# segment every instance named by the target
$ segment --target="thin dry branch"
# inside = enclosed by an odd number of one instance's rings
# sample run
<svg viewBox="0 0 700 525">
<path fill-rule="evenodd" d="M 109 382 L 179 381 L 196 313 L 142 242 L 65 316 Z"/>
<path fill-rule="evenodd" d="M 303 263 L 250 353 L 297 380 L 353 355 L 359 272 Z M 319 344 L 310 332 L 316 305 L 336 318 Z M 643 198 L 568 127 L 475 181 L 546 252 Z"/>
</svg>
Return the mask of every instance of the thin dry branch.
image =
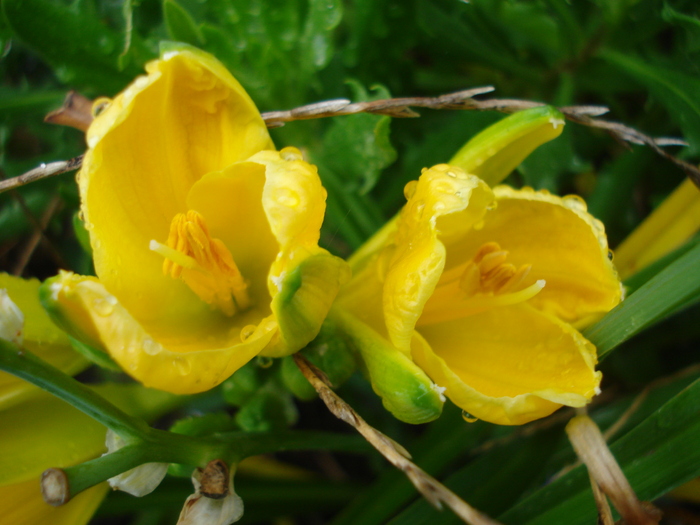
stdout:
<svg viewBox="0 0 700 525">
<path fill-rule="evenodd" d="M 0 181 L 0 193 L 14 189 L 38 180 L 58 175 L 67 172 L 79 169 L 82 164 L 83 154 L 67 161 L 58 161 L 46 164 L 42 163 L 39 167 L 33 169 L 19 176 Z"/>
<path fill-rule="evenodd" d="M 396 118 L 415 118 L 421 115 L 410 108 L 426 108 L 442 110 L 496 111 L 510 113 L 547 105 L 540 102 L 515 99 L 491 99 L 475 100 L 473 97 L 494 91 L 493 86 L 485 86 L 434 97 L 416 97 L 396 98 L 354 103 L 347 99 L 338 99 L 323 101 L 284 111 L 263 112 L 262 117 L 268 128 L 280 127 L 289 122 L 364 113 L 390 116 Z M 667 153 L 661 146 L 688 146 L 684 140 L 673 138 L 653 138 L 623 124 L 594 118 L 608 112 L 607 107 L 584 105 L 558 108 L 567 120 L 586 126 L 604 130 L 620 142 L 645 145 L 661 156 L 683 169 L 687 176 L 700 188 L 700 169 Z M 82 156 L 70 160 L 44 164 L 20 176 L 0 182 L 0 193 L 40 179 L 80 168 Z M 76 100 L 80 95 L 71 93 L 61 109 L 48 116 L 52 122 L 79 127 L 84 125 L 88 117 L 79 114 L 84 109 L 79 109 Z M 80 108 L 84 108 L 86 103 L 81 99 Z"/>
<path fill-rule="evenodd" d="M 453 510 L 464 522 L 473 525 L 499 525 L 499 523 L 473 508 L 442 484 L 433 478 L 408 459 L 409 455 L 404 448 L 379 431 L 369 425 L 344 401 L 331 389 L 323 372 L 307 361 L 304 357 L 297 353 L 294 357 L 295 362 L 302 373 L 317 392 L 328 408 L 334 415 L 354 428 L 395 467 L 403 471 L 419 492 L 437 509 L 441 509 L 443 503 Z"/>
</svg>

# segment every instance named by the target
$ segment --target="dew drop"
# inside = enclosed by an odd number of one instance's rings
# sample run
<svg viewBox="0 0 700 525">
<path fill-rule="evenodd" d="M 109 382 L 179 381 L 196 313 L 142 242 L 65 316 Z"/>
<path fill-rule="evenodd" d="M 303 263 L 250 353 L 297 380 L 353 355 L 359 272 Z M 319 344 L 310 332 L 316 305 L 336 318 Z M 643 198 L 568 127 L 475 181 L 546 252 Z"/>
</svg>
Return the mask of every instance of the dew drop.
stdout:
<svg viewBox="0 0 700 525">
<path fill-rule="evenodd" d="M 303 160 L 301 153 L 297 148 L 290 147 L 286 147 L 280 151 L 280 156 L 283 160 L 288 161 L 298 161 Z"/>
<path fill-rule="evenodd" d="M 614 255 L 612 251 L 610 250 L 608 250 L 607 256 L 610 261 L 613 261 L 614 257 Z"/>
<path fill-rule="evenodd" d="M 191 371 L 191 364 L 188 359 L 178 358 L 173 360 L 173 364 L 178 373 L 182 376 L 188 375 Z"/>
<path fill-rule="evenodd" d="M 256 325 L 247 325 L 242 328 L 240 332 L 240 338 L 242 342 L 246 341 L 255 331 L 256 329 Z"/>
<path fill-rule="evenodd" d="M 112 314 L 114 310 L 114 304 L 106 299 L 99 298 L 93 300 L 93 307 L 96 313 L 101 316 L 106 317 Z"/>
<path fill-rule="evenodd" d="M 273 359 L 270 357 L 262 356 L 258 356 L 256 360 L 257 364 L 260 368 L 262 368 L 266 369 L 271 367 L 273 363 Z"/>
<path fill-rule="evenodd" d="M 287 188 L 278 188 L 274 193 L 274 199 L 278 204 L 289 207 L 295 207 L 300 203 L 299 195 L 294 191 Z"/>
<path fill-rule="evenodd" d="M 45 163 L 41 163 L 40 166 L 43 170 L 44 169 L 46 168 L 46 164 Z"/>
<path fill-rule="evenodd" d="M 406 199 L 409 199 L 415 194 L 418 183 L 418 181 L 414 180 L 409 182 L 404 186 L 404 195 Z"/>
<path fill-rule="evenodd" d="M 468 412 L 464 410 L 462 412 L 462 417 L 466 422 L 471 423 L 478 421 L 478 418 L 475 417 Z"/>
<path fill-rule="evenodd" d="M 157 342 L 149 338 L 145 338 L 142 343 L 142 348 L 145 353 L 149 355 L 156 355 L 162 350 L 162 346 Z"/>
</svg>

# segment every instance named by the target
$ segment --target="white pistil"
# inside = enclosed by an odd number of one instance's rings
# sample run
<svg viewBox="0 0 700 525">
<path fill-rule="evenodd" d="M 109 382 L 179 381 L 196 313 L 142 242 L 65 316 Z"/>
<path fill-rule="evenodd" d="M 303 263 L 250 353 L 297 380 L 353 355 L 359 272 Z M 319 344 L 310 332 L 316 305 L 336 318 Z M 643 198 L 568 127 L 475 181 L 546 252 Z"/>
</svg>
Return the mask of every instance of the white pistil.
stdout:
<svg viewBox="0 0 700 525">
<path fill-rule="evenodd" d="M 161 243 L 155 240 L 151 240 L 149 244 L 149 249 L 157 253 L 163 257 L 184 268 L 201 271 L 205 271 L 195 259 Z"/>
</svg>

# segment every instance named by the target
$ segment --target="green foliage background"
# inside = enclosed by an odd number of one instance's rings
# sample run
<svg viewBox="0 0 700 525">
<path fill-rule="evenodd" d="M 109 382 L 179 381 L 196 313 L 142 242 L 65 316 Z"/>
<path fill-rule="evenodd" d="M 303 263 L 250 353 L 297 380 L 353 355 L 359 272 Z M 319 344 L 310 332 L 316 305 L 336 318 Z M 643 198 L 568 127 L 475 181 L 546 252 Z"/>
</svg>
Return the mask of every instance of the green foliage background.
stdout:
<svg viewBox="0 0 700 525">
<path fill-rule="evenodd" d="M 71 158 L 85 150 L 81 132 L 42 123 L 43 115 L 59 106 L 70 88 L 91 98 L 115 95 L 143 70 L 144 62 L 156 57 L 160 40 L 185 41 L 217 55 L 242 83 L 262 111 L 278 110 L 336 97 L 364 100 L 394 96 L 432 96 L 471 87 L 493 84 L 496 96 L 542 101 L 559 106 L 578 104 L 607 105 L 612 118 L 654 136 L 683 136 L 690 145 L 673 153 L 695 164 L 700 157 L 700 7 L 695 0 L 471 0 L 120 0 L 2 0 L 0 19 L 0 175 L 11 178 L 43 162 Z M 676 374 L 698 361 L 700 283 L 698 242 L 647 273 L 627 302 L 586 333 L 608 357 L 602 362 L 607 400 L 590 410 L 603 429 L 615 422 L 642 390 L 649 393 L 610 444 L 641 499 L 655 499 L 700 474 L 700 387 L 698 370 Z M 580 466 L 552 482 L 552 475 L 575 460 L 559 419 L 528 435 L 519 429 L 464 423 L 453 406 L 436 422 L 419 430 L 401 425 L 384 412 L 363 378 L 354 375 L 340 393 L 370 422 L 409 448 L 420 466 L 443 479 L 466 500 L 506 524 L 590 524 L 596 519 L 586 471 Z M 291 123 L 272 132 L 278 146 L 302 146 L 319 169 L 330 196 L 322 241 L 333 252 L 347 256 L 399 209 L 404 183 L 417 177 L 422 167 L 446 161 L 474 134 L 502 116 L 498 114 L 422 110 L 420 119 L 396 120 L 369 114 Z M 564 135 L 531 154 L 507 182 L 584 196 L 593 215 L 604 221 L 613 248 L 683 179 L 683 172 L 643 147 L 621 145 L 602 132 L 568 123 Z M 288 516 L 300 523 L 420 524 L 456 522 L 447 511 L 439 514 L 418 497 L 405 479 L 369 451 L 362 458 L 341 456 L 321 474 L 309 480 L 266 480 L 238 477 L 236 487 L 246 504 L 245 523 L 267 523 Z M 67 174 L 0 195 L 0 264 L 5 271 L 16 270 L 35 223 L 56 198 L 60 203 L 23 275 L 49 277 L 59 266 L 83 273 L 91 271 L 90 256 L 81 247 L 72 224 L 78 201 L 73 175 Z M 224 408 L 224 403 L 243 406 L 235 416 L 239 428 L 265 429 L 299 420 L 298 427 L 342 429 L 317 402 L 294 404 L 271 386 L 257 390 L 275 370 L 251 369 L 238 379 L 249 385 L 245 400 L 228 386 L 183 408 L 180 415 Z M 191 488 L 186 480 L 171 479 L 150 496 L 139 500 L 120 494 L 109 496 L 94 523 L 170 524 Z M 281 456 L 315 471 L 326 456 Z M 322 477 L 339 469 L 344 474 L 331 484 Z M 670 513 L 680 504 L 669 498 L 660 501 Z"/>
</svg>

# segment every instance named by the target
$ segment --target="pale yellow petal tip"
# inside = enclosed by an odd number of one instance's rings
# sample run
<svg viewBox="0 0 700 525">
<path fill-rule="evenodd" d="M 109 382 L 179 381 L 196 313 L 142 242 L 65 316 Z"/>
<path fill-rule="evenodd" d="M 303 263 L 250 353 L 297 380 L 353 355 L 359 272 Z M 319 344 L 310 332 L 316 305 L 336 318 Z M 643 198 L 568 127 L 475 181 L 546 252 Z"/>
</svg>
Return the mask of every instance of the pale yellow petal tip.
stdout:
<svg viewBox="0 0 700 525">
<path fill-rule="evenodd" d="M 146 463 L 108 479 L 109 483 L 113 490 L 119 490 L 140 498 L 154 491 L 164 478 L 167 473 L 169 463 Z M 108 450 L 107 455 L 116 451 L 126 446 L 126 442 L 119 436 L 111 430 L 107 430 L 105 444 Z"/>
<path fill-rule="evenodd" d="M 24 328 L 24 315 L 17 305 L 11 299 L 6 289 L 0 289 L 0 338 L 17 345 L 22 345 L 24 338 L 23 332 Z"/>
</svg>

